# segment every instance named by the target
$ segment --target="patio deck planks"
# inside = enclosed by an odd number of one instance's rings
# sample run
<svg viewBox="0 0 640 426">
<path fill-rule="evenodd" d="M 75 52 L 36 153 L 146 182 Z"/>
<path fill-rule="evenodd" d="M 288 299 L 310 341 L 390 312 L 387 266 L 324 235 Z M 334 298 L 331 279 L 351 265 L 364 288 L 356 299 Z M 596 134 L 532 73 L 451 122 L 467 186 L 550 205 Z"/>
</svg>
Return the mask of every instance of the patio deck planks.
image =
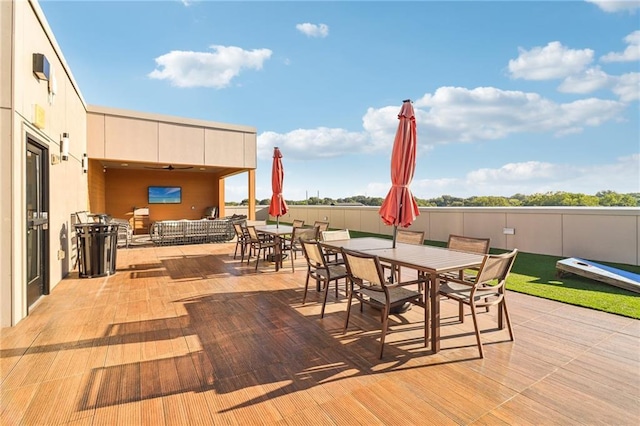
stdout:
<svg viewBox="0 0 640 426">
<path fill-rule="evenodd" d="M 65 278 L 17 327 L 3 328 L 0 338 L 0 424 L 216 424 L 523 424 L 636 424 L 640 416 L 640 321 L 514 293 L 507 295 L 516 341 L 509 343 L 507 330 L 497 330 L 495 311 L 478 314 L 487 356 L 479 360 L 470 315 L 463 325 L 457 322 L 457 304 L 442 300 L 441 351 L 434 356 L 423 344 L 423 310 L 416 307 L 401 317 L 391 315 L 384 360 L 377 360 L 380 333 L 379 312 L 354 305 L 348 333 L 342 334 L 346 302 L 343 285 L 337 301 L 331 290 L 324 319 L 320 319 L 320 296 L 312 292 L 306 305 L 301 305 L 305 269 L 273 271 L 273 266 L 263 262 L 257 271 L 233 258 L 234 243 L 134 248 L 118 251 L 118 272 L 113 276 L 89 279 Z"/>
</svg>

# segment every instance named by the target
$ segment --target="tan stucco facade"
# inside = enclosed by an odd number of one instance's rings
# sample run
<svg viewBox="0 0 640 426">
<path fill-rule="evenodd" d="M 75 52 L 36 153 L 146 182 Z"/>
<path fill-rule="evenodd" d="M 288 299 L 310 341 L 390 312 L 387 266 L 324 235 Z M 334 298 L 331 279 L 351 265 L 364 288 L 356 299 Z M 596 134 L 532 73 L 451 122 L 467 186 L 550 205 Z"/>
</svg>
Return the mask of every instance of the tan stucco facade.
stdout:
<svg viewBox="0 0 640 426">
<path fill-rule="evenodd" d="M 117 205 L 109 194 L 118 191 L 117 182 L 127 182 L 125 186 L 133 192 L 142 193 L 142 186 L 152 182 L 175 182 L 176 177 L 168 178 L 164 169 L 154 172 L 144 167 L 169 164 L 190 166 L 193 170 L 186 184 L 204 199 L 200 205 L 194 201 L 173 214 L 184 216 L 200 214 L 205 205 L 219 205 L 224 216 L 224 177 L 245 172 L 249 175 L 247 194 L 255 193 L 256 129 L 251 127 L 92 106 L 87 106 L 41 9 L 36 0 L 0 1 L 0 187 L 2 200 L 0 207 L 0 326 L 14 325 L 28 314 L 26 291 L 27 239 L 26 179 L 27 141 L 36 144 L 46 156 L 46 185 L 48 224 L 48 255 L 44 260 L 46 272 L 46 289 L 50 291 L 74 268 L 73 212 L 85 210 L 107 213 Z M 50 65 L 50 79 L 39 79 L 33 72 L 33 53 L 44 54 Z M 60 162 L 60 146 L 63 133 L 69 133 L 69 159 Z M 88 154 L 88 172 L 83 171 L 82 160 Z M 130 202 L 146 204 L 146 194 Z M 111 180 L 105 169 L 114 169 L 112 174 L 120 178 Z M 157 215 L 171 214 L 159 209 Z"/>
</svg>

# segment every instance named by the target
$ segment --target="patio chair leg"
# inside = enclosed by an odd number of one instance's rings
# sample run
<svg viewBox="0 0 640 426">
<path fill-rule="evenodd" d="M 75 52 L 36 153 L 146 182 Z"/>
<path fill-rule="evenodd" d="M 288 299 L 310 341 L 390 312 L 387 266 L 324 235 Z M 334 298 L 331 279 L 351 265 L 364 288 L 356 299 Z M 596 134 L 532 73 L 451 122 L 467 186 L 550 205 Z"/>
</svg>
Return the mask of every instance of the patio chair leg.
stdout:
<svg viewBox="0 0 640 426">
<path fill-rule="evenodd" d="M 473 304 L 469 307 L 471 307 L 472 316 L 474 324 L 475 331 L 478 348 L 479 350 L 480 358 L 484 358 L 483 348 L 480 336 L 480 332 L 478 327 L 478 323 L 476 315 L 476 310 L 474 305 Z"/>
<path fill-rule="evenodd" d="M 514 337 L 511 323 L 506 304 L 504 300 L 504 298 L 502 302 L 502 307 L 504 310 L 505 317 L 510 336 L 510 340 L 513 341 L 514 341 Z"/>
<path fill-rule="evenodd" d="M 350 291 L 349 294 L 347 307 L 345 323 L 343 331 L 343 334 L 345 334 L 347 330 L 349 322 L 350 313 L 351 309 L 352 297 L 352 291 Z"/>
<path fill-rule="evenodd" d="M 305 304 L 308 290 L 309 280 L 309 275 L 307 275 L 305 285 L 304 291 L 302 304 L 304 305 Z"/>
<path fill-rule="evenodd" d="M 323 281 L 324 285 L 324 294 L 323 303 L 321 311 L 321 318 L 325 317 L 324 316 L 325 309 L 327 298 L 328 293 L 329 289 L 329 281 Z"/>
<path fill-rule="evenodd" d="M 383 319 L 382 324 L 381 339 L 380 354 L 379 358 L 382 359 L 383 355 L 384 346 L 385 338 L 387 332 L 388 324 L 388 320 L 390 308 L 388 304 L 387 302 L 387 304 L 382 311 Z"/>
<path fill-rule="evenodd" d="M 261 249 L 260 251 L 259 249 L 256 257 L 256 261 L 255 270 L 257 273 L 258 265 L 258 264 L 260 260 L 260 253 Z M 262 250 L 263 253 L 263 257 L 264 255 L 264 250 Z"/>
</svg>

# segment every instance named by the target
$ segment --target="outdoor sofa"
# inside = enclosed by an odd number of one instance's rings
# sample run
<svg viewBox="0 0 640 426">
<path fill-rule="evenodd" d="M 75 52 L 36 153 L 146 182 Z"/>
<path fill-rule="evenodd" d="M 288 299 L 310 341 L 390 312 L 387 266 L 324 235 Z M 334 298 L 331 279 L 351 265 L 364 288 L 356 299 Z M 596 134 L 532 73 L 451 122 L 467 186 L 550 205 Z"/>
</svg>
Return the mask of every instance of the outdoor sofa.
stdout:
<svg viewBox="0 0 640 426">
<path fill-rule="evenodd" d="M 169 245 L 192 244 L 222 242 L 231 241 L 235 236 L 233 225 L 235 223 L 245 224 L 246 216 L 240 215 L 225 217 L 226 218 L 191 220 L 184 219 L 178 220 L 169 220 L 157 221 L 152 224 L 150 232 L 151 241 L 156 245 Z"/>
</svg>

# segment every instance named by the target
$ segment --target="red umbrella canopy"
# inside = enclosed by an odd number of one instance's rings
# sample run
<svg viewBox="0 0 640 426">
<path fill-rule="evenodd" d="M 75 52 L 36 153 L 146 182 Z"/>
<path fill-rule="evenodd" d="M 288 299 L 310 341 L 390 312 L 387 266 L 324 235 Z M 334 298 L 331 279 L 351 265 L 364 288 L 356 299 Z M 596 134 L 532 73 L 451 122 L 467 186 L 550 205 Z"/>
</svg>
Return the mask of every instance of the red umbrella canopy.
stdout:
<svg viewBox="0 0 640 426">
<path fill-rule="evenodd" d="M 288 207 L 282 193 L 283 189 L 284 171 L 282 164 L 282 155 L 278 147 L 274 147 L 272 170 L 272 196 L 269 211 L 269 215 L 277 217 L 284 215 L 288 211 Z"/>
<path fill-rule="evenodd" d="M 410 100 L 405 100 L 398 116 L 399 124 L 395 137 L 391 160 L 391 176 L 392 186 L 385 199 L 379 211 L 384 224 L 405 227 L 409 227 L 419 214 L 418 206 L 409 188 L 415 171 L 417 147 L 417 137 L 414 110 Z"/>
</svg>

